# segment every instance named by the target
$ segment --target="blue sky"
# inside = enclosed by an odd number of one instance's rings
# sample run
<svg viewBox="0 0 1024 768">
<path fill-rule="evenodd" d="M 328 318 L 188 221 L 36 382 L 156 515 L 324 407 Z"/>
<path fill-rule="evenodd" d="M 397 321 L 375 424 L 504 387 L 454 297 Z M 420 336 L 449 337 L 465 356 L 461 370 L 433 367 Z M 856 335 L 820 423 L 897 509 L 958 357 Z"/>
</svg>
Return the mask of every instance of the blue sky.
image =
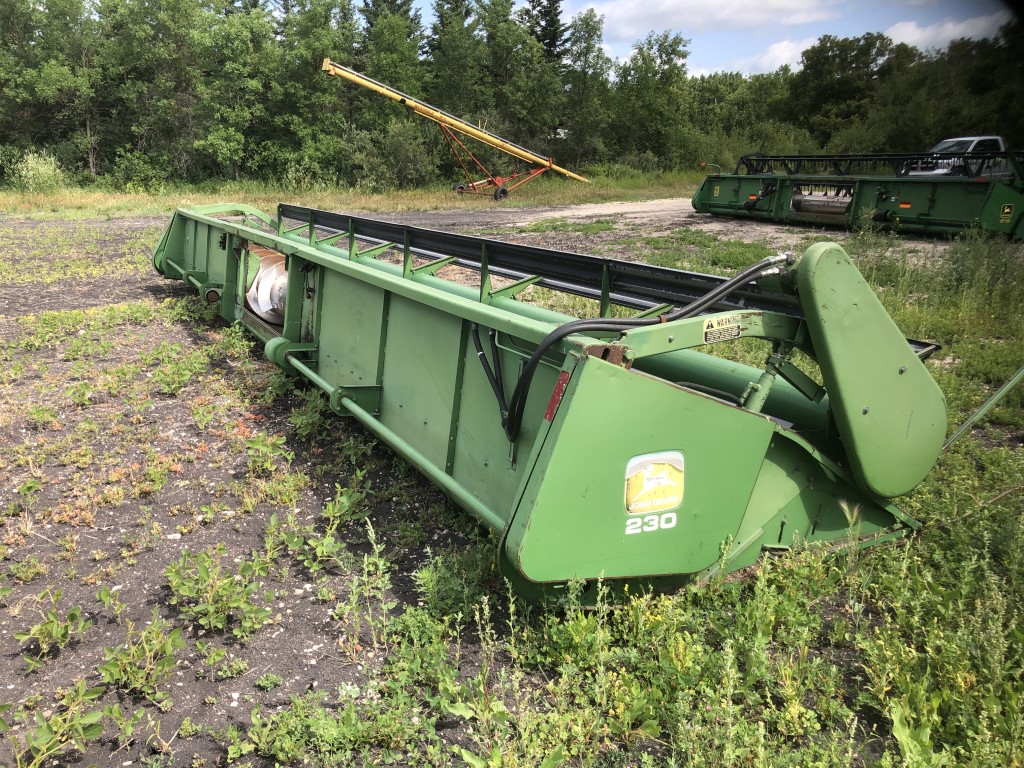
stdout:
<svg viewBox="0 0 1024 768">
<path fill-rule="evenodd" d="M 823 35 L 830 34 L 837 37 L 857 37 L 870 32 L 882 32 L 897 42 L 905 42 L 924 50 L 945 48 L 949 41 L 958 37 L 979 38 L 990 37 L 1013 16 L 1005 3 L 998 0 L 562 0 L 566 20 L 590 6 L 605 19 L 605 42 L 612 58 L 627 58 L 632 44 L 652 31 L 673 30 L 689 40 L 688 70 L 693 76 L 718 71 L 735 71 L 747 74 L 773 71 L 785 63 L 797 68 L 801 53 Z"/>
<path fill-rule="evenodd" d="M 857 37 L 875 31 L 924 50 L 945 48 L 950 40 L 963 37 L 978 39 L 993 36 L 1000 26 L 1012 17 L 1007 4 L 999 0 L 562 0 L 564 22 L 589 7 L 604 17 L 604 37 L 608 54 L 614 59 L 628 58 L 632 45 L 652 31 L 672 30 L 690 41 L 687 65 L 691 76 L 721 71 L 752 73 L 770 72 L 787 63 L 796 70 L 802 52 L 826 33 L 841 38 Z M 432 21 L 431 0 L 417 0 L 427 29 Z"/>
</svg>

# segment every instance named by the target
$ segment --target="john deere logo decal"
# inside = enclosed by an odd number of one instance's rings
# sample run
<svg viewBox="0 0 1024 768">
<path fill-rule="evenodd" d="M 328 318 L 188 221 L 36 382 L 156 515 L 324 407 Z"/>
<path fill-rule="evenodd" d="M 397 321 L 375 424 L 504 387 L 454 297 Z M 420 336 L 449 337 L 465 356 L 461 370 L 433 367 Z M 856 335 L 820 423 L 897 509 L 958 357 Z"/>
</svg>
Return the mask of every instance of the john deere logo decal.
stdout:
<svg viewBox="0 0 1024 768">
<path fill-rule="evenodd" d="M 677 508 L 682 504 L 684 488 L 684 458 L 682 453 L 677 451 L 667 451 L 636 456 L 627 463 L 625 483 L 625 501 L 626 511 L 630 514 L 649 514 Z"/>
</svg>

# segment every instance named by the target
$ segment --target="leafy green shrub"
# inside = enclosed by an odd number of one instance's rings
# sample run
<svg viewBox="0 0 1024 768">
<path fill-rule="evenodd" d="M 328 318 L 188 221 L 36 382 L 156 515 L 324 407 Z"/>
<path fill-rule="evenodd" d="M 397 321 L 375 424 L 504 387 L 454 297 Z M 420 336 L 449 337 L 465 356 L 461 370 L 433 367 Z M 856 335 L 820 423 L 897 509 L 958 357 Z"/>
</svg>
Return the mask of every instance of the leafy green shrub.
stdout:
<svg viewBox="0 0 1024 768">
<path fill-rule="evenodd" d="M 15 165 L 19 162 L 23 155 L 23 150 L 18 147 L 10 145 L 0 145 L 0 182 L 5 182 L 10 179 Z"/>
<path fill-rule="evenodd" d="M 408 696 L 389 696 L 382 690 L 380 695 L 366 696 L 357 701 L 346 699 L 333 706 L 326 706 L 320 693 L 311 693 L 301 698 L 293 696 L 287 708 L 265 715 L 258 707 L 251 714 L 251 725 L 244 739 L 240 736 L 227 746 L 229 763 L 251 753 L 270 758 L 280 765 L 298 764 L 316 766 L 328 766 L 362 764 L 369 749 L 382 747 L 394 754 L 411 749 L 417 737 L 415 723 L 423 717 L 422 709 Z"/>
<path fill-rule="evenodd" d="M 216 679 L 221 680 L 235 679 L 250 669 L 247 660 L 235 658 L 227 661 L 220 665 L 216 672 Z"/>
<path fill-rule="evenodd" d="M 436 617 L 423 608 L 412 606 L 391 620 L 389 628 L 389 652 L 387 660 L 387 685 L 391 688 L 399 689 L 403 688 L 412 692 L 436 688 L 442 680 L 454 680 L 457 671 L 449 658 L 450 644 L 458 639 L 458 632 L 452 628 L 449 616 Z"/>
<path fill-rule="evenodd" d="M 50 193 L 58 191 L 69 186 L 69 179 L 67 173 L 59 164 L 53 156 L 46 152 L 29 151 L 14 164 L 9 174 L 10 186 L 19 191 L 33 193 Z"/>
<path fill-rule="evenodd" d="M 134 696 L 145 697 L 157 704 L 168 696 L 167 692 L 159 689 L 160 684 L 169 676 L 177 664 L 175 653 L 185 645 L 180 628 L 171 628 L 170 623 L 160 617 L 154 607 L 151 622 L 139 631 L 128 622 L 126 640 L 121 646 L 104 648 L 105 662 L 98 668 L 103 680 Z"/>
<path fill-rule="evenodd" d="M 294 457 L 294 453 L 287 449 L 284 436 L 271 436 L 264 432 L 260 432 L 245 441 L 250 475 L 254 477 L 267 477 L 274 473 L 278 466 L 278 462 L 282 461 L 289 468 Z"/>
<path fill-rule="evenodd" d="M 414 572 L 413 576 L 419 596 L 428 612 L 438 618 L 460 616 L 467 621 L 473 614 L 473 608 L 481 596 L 490 591 L 495 573 L 493 565 L 494 558 L 491 546 L 484 540 L 474 546 L 458 551 L 440 553 L 431 557 L 429 562 Z"/>
<path fill-rule="evenodd" d="M 104 733 L 103 717 L 105 712 L 101 709 L 87 709 L 105 693 L 104 687 L 88 688 L 84 680 L 80 679 L 74 685 L 64 689 L 55 712 L 48 718 L 38 709 L 34 714 L 34 727 L 29 728 L 22 735 L 23 743 L 12 737 L 10 740 L 14 749 L 15 764 L 20 768 L 40 768 L 45 765 L 55 764 L 54 758 L 73 751 L 85 752 L 87 743 L 99 739 Z M 0 717 L 0 731 L 9 729 L 10 724 Z M 62 760 L 59 764 L 68 764 Z"/>
<path fill-rule="evenodd" d="M 312 129 L 308 126 L 296 126 L 301 136 L 286 148 L 279 143 L 267 142 L 256 150 L 254 161 L 274 178 L 285 189 L 312 192 L 327 192 L 339 185 L 354 182 L 359 156 L 372 147 L 371 135 L 344 123 L 331 132 Z"/>
<path fill-rule="evenodd" d="M 256 681 L 255 686 L 261 690 L 266 691 L 272 690 L 282 685 L 284 681 L 282 677 L 274 673 L 266 672 Z"/>
<path fill-rule="evenodd" d="M 35 652 L 24 657 L 30 672 L 38 668 L 48 656 L 66 647 L 72 642 L 82 636 L 91 626 L 92 622 L 84 618 L 82 608 L 78 606 L 71 607 L 63 618 L 55 609 L 62 593 L 59 589 L 48 593 L 50 608 L 41 614 L 41 621 L 24 632 L 15 632 L 15 639 L 22 644 L 34 644 Z"/>
<path fill-rule="evenodd" d="M 300 524 L 295 515 L 292 511 L 282 524 L 276 514 L 272 514 L 264 536 L 267 555 L 272 559 L 283 548 L 314 575 L 322 570 L 343 568 L 351 563 L 352 557 L 342 540 L 335 538 L 331 530 L 320 537 L 312 525 Z"/>
<path fill-rule="evenodd" d="M 222 561 L 225 551 L 222 544 L 212 549 L 197 553 L 185 550 L 178 561 L 168 566 L 165 573 L 171 593 L 170 603 L 177 606 L 182 615 L 209 630 L 226 630 L 230 625 L 233 635 L 242 638 L 251 637 L 270 617 L 270 610 L 258 604 L 256 594 L 260 586 L 256 578 L 264 573 L 263 563 L 256 560 L 242 562 L 236 574 L 223 567 Z"/>
<path fill-rule="evenodd" d="M 436 178 L 438 166 L 437 156 L 426 143 L 421 126 L 409 120 L 395 119 L 388 124 L 387 131 L 379 145 L 367 146 L 356 157 L 362 168 L 358 175 L 358 185 L 364 189 L 384 191 L 397 188 L 409 188 L 427 184 Z"/>
<path fill-rule="evenodd" d="M 300 439 L 314 441 L 321 437 L 326 432 L 327 424 L 325 417 L 328 410 L 326 400 L 319 389 L 308 389 L 299 392 L 300 404 L 293 408 L 289 417 L 289 423 L 296 428 L 296 434 Z"/>
<path fill-rule="evenodd" d="M 10 566 L 10 572 L 13 577 L 20 582 L 24 583 L 28 583 L 49 572 L 49 565 L 42 561 L 34 554 L 30 554 L 24 560 L 16 562 L 12 562 Z M 19 507 L 15 514 L 23 510 L 23 507 Z"/>
<path fill-rule="evenodd" d="M 170 169 L 164 166 L 161 160 L 144 152 L 122 149 L 118 150 L 111 179 L 116 188 L 129 193 L 162 191 L 166 183 L 172 176 Z"/>
<path fill-rule="evenodd" d="M 325 503 L 323 514 L 327 522 L 327 533 L 334 533 L 341 525 L 366 518 L 370 513 L 370 507 L 364 503 L 369 491 L 370 481 L 365 478 L 366 470 L 355 470 L 350 480 L 350 487 L 344 487 L 339 484 L 335 484 L 335 498 Z"/>
</svg>

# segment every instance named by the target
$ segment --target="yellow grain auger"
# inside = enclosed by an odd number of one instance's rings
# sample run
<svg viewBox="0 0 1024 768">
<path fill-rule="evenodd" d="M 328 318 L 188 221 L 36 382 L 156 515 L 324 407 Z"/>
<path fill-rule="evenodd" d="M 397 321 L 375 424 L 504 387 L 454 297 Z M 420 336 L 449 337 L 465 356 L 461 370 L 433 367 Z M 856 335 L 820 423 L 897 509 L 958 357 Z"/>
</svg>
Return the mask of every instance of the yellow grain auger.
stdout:
<svg viewBox="0 0 1024 768">
<path fill-rule="evenodd" d="M 325 58 L 321 67 L 327 74 L 344 78 L 407 107 L 420 116 L 437 123 L 464 173 L 467 181 L 455 185 L 454 190 L 461 195 L 467 192 L 493 194 L 496 201 L 506 198 L 512 190 L 550 170 L 578 181 L 589 183 L 587 179 L 555 164 L 552 158 L 543 156 L 464 121 L 408 95 Z M 531 169 L 502 176 L 491 173 L 463 142 L 459 135 L 474 139 L 532 165 Z M 474 180 L 469 170 L 472 165 L 485 175 L 481 180 Z"/>
</svg>

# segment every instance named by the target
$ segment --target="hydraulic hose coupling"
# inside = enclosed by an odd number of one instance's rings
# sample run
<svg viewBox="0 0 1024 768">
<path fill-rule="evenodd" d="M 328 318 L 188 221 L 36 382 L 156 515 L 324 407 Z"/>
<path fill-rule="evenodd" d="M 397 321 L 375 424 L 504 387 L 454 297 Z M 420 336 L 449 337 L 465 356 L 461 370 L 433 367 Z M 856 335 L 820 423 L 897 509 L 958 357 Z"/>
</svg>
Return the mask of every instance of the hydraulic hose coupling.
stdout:
<svg viewBox="0 0 1024 768">
<path fill-rule="evenodd" d="M 795 258 L 792 252 L 780 252 L 774 256 L 766 258 L 763 263 L 773 265 L 786 264 L 787 266 L 795 263 Z M 787 271 L 784 267 L 778 266 L 769 266 L 755 274 L 753 280 L 756 281 L 768 277 L 785 274 Z"/>
</svg>

